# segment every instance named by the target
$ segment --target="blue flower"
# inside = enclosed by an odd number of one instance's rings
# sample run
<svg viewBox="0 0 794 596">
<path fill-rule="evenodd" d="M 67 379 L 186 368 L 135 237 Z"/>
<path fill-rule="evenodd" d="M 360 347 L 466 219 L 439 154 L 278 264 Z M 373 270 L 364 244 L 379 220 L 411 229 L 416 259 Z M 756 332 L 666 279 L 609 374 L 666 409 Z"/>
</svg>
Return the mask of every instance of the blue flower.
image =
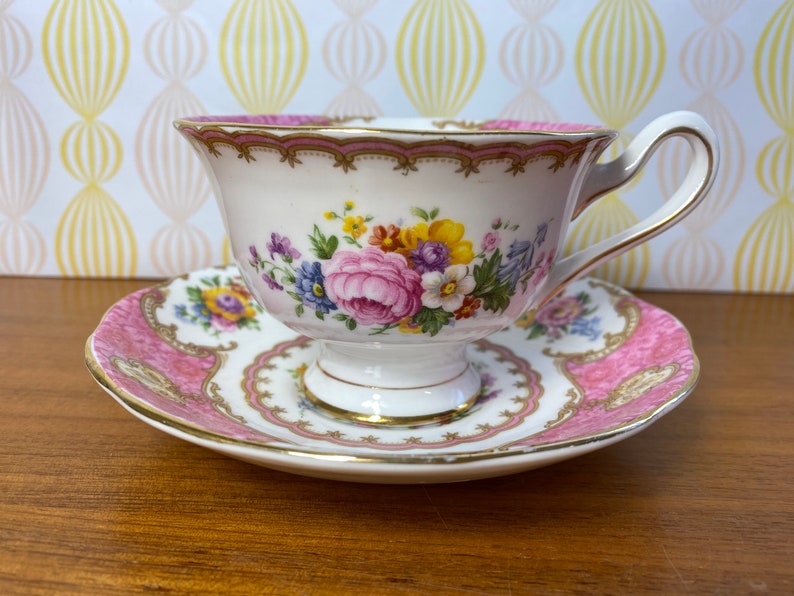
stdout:
<svg viewBox="0 0 794 596">
<path fill-rule="evenodd" d="M 311 262 L 303 261 L 300 267 L 296 270 L 295 283 L 296 293 L 300 296 L 304 304 L 324 314 L 328 314 L 332 310 L 337 310 L 337 306 L 327 297 L 324 285 L 325 279 L 319 262 Z"/>
<path fill-rule="evenodd" d="M 601 321 L 601 317 L 593 317 L 588 319 L 581 317 L 572 322 L 571 326 L 570 333 L 583 336 L 592 341 L 599 339 L 602 333 L 600 326 Z"/>
<path fill-rule="evenodd" d="M 191 309 L 195 317 L 200 320 L 210 321 L 212 317 L 212 313 L 210 311 L 203 302 L 199 303 L 194 303 Z"/>
<path fill-rule="evenodd" d="M 538 226 L 536 236 L 534 242 L 536 246 L 540 246 L 545 242 L 546 236 L 548 229 L 548 223 L 544 222 Z"/>
<path fill-rule="evenodd" d="M 532 268 L 534 258 L 535 244 L 533 240 L 514 240 L 511 244 L 507 256 L 508 261 L 500 266 L 498 273 L 499 280 L 503 282 L 509 280 L 509 286 L 514 289 L 517 285 L 521 276 Z"/>
<path fill-rule="evenodd" d="M 535 250 L 544 244 L 548 230 L 548 223 L 544 222 L 537 227 L 535 238 L 531 240 L 514 240 L 511 244 L 506 256 L 507 262 L 501 265 L 498 272 L 498 279 L 502 282 L 508 281 L 511 288 L 515 289 L 519 282 L 524 278 L 522 283 L 526 284 L 528 278 L 523 277 L 531 271 L 535 265 Z"/>
</svg>

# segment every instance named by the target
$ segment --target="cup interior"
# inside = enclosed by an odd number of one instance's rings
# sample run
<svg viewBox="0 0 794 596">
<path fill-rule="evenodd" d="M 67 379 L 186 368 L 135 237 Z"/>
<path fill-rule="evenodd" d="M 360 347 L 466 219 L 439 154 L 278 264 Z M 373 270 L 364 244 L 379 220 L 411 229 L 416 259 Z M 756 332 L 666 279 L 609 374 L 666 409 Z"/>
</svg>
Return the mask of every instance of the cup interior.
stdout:
<svg viewBox="0 0 794 596">
<path fill-rule="evenodd" d="M 242 115 L 205 115 L 193 116 L 180 119 L 184 122 L 221 125 L 300 129 L 342 129 L 411 132 L 475 133 L 494 132 L 574 133 L 603 132 L 606 128 L 601 125 L 571 122 L 524 121 L 509 119 L 493 119 L 475 120 L 417 117 L 361 117 L 355 116 L 339 118 L 318 115 L 260 114 L 256 115 L 244 114 Z"/>
</svg>

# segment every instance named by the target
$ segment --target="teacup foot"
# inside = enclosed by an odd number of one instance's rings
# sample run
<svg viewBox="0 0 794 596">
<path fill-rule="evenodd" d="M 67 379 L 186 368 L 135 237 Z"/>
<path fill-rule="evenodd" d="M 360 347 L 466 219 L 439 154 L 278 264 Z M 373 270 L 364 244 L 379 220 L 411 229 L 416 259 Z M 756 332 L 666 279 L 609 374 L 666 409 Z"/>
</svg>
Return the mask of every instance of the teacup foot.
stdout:
<svg viewBox="0 0 794 596">
<path fill-rule="evenodd" d="M 465 346 L 455 346 L 452 352 L 440 355 L 437 345 L 431 350 L 413 350 L 410 354 L 401 348 L 396 355 L 390 350 L 377 349 L 383 365 L 353 360 L 360 348 L 343 346 L 322 345 L 320 357 L 303 374 L 302 387 L 307 399 L 332 416 L 363 424 L 393 426 L 415 426 L 444 422 L 465 412 L 476 402 L 481 390 L 481 378 L 465 357 Z M 367 374 L 376 368 L 381 370 L 377 377 L 384 382 L 369 382 Z M 415 375 L 404 372 L 411 367 L 411 362 L 421 363 L 421 369 L 417 366 Z M 340 360 L 348 360 L 348 370 L 340 370 Z M 400 383 L 395 383 L 390 373 L 400 374 Z M 371 355 L 373 351 L 367 350 L 365 355 Z"/>
</svg>

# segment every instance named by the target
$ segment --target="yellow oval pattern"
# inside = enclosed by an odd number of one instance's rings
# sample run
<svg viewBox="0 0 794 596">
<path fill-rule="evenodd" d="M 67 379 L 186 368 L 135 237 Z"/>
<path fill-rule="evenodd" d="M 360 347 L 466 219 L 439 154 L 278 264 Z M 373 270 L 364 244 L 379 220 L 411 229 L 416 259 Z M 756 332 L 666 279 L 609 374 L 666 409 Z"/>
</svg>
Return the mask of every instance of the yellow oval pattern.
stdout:
<svg viewBox="0 0 794 596">
<path fill-rule="evenodd" d="M 664 34 L 655 13 L 647 0 L 602 0 L 588 17 L 578 40 L 576 50 L 576 69 L 581 91 L 597 116 L 606 124 L 621 129 L 638 116 L 657 88 L 664 68 L 665 58 Z"/>
<path fill-rule="evenodd" d="M 43 55 L 48 74 L 61 97 L 82 119 L 68 128 L 61 141 L 61 158 L 67 172 L 85 185 L 71 201 L 62 215 L 56 231 L 56 257 L 60 271 L 66 275 L 89 276 L 133 276 L 136 269 L 136 247 L 132 228 L 125 214 L 111 196 L 99 186 L 116 174 L 122 160 L 122 143 L 113 129 L 97 119 L 114 99 L 126 74 L 129 57 L 129 39 L 124 22 L 115 4 L 110 0 L 61 0 L 53 3 L 46 17 L 43 30 Z"/>
<path fill-rule="evenodd" d="M 614 192 L 600 199 L 594 207 L 589 209 L 577 220 L 577 224 L 568 239 L 566 250 L 571 252 L 581 247 L 588 246 L 613 235 L 637 223 L 638 219 L 632 211 Z M 621 284 L 630 287 L 639 287 L 646 281 L 650 250 L 646 243 L 608 262 L 594 270 L 593 275 L 608 280 L 620 280 Z"/>
<path fill-rule="evenodd" d="M 224 79 L 243 109 L 250 113 L 278 113 L 284 110 L 300 84 L 305 73 L 308 57 L 308 45 L 303 23 L 297 11 L 289 0 L 237 0 L 229 11 L 222 27 L 220 41 L 220 61 Z"/>
<path fill-rule="evenodd" d="M 117 173 L 122 161 L 122 144 L 115 132 L 106 124 L 98 120 L 83 120 L 75 123 L 66 130 L 61 142 L 61 154 L 64 166 L 67 172 L 82 183 L 87 184 L 95 183 L 100 184 L 105 183 Z"/>
<path fill-rule="evenodd" d="M 665 45 L 663 32 L 655 14 L 647 0 L 601 0 L 587 19 L 577 43 L 576 54 L 576 71 L 581 91 L 596 115 L 606 124 L 618 129 L 623 129 L 638 116 L 657 89 L 665 64 Z M 569 237 L 568 250 L 576 250 L 607 237 L 639 221 L 633 212 L 615 193 L 597 202 L 582 215 L 573 227 Z M 632 287 L 642 286 L 647 276 L 650 260 L 650 249 L 646 244 L 615 259 L 596 270 L 596 274 L 614 282 Z M 610 157 L 615 157 L 628 143 L 631 136 L 625 133 L 610 149 Z M 636 178 L 624 191 L 637 183 Z"/>
<path fill-rule="evenodd" d="M 786 292 L 794 292 L 794 176 L 793 171 L 794 157 L 794 0 L 786 0 L 775 13 L 766 25 L 756 49 L 754 66 L 756 86 L 762 104 L 775 124 L 782 129 L 783 134 L 767 143 L 758 156 L 756 167 L 756 177 L 761 188 L 775 199 L 774 204 L 763 212 L 745 234 L 739 247 L 734 268 L 734 286 L 740 290 Z"/>
<path fill-rule="evenodd" d="M 791 54 L 794 50 L 794 1 L 788 0 L 779 8 L 766 25 L 755 55 L 755 81 L 762 104 L 777 126 L 787 134 L 794 135 L 794 59 Z"/>
<path fill-rule="evenodd" d="M 117 93 L 125 76 L 129 55 L 129 38 L 122 17 L 114 3 L 109 0 L 61 0 L 53 3 L 44 23 L 43 44 L 44 61 L 53 84 L 71 109 L 87 119 L 96 117 L 107 108 Z"/>
<path fill-rule="evenodd" d="M 734 282 L 737 289 L 757 291 L 794 292 L 794 204 L 786 199 L 781 199 L 763 212 L 746 233 L 739 247 L 734 273 Z"/>
<path fill-rule="evenodd" d="M 132 276 L 135 271 L 137 258 L 133 230 L 125 214 L 107 192 L 97 185 L 89 185 L 82 189 L 71 201 L 62 215 L 56 231 L 56 256 L 60 270 L 65 274 L 76 276 Z"/>
<path fill-rule="evenodd" d="M 455 116 L 467 104 L 481 77 L 485 60 L 485 41 L 477 18 L 465 0 L 417 0 L 403 22 L 398 35 L 396 47 L 396 65 L 403 89 L 418 112 L 424 116 Z"/>
</svg>

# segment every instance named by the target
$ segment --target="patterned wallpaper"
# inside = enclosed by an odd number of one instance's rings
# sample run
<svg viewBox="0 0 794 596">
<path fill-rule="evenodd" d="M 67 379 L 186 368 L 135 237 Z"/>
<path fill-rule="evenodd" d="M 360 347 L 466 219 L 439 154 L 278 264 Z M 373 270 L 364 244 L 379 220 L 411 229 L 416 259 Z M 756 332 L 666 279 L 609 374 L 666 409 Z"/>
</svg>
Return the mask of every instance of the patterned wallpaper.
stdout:
<svg viewBox="0 0 794 596">
<path fill-rule="evenodd" d="M 794 292 L 794 0 L 157 0 L 0 0 L 0 273 L 8 275 L 116 276 L 169 276 L 228 260 L 228 247 L 209 188 L 196 158 L 170 125 L 174 117 L 200 113 L 278 112 L 406 116 L 414 114 L 468 118 L 503 117 L 538 120 L 600 121 L 623 131 L 610 156 L 614 156 L 653 116 L 675 109 L 697 110 L 711 122 L 722 142 L 722 170 L 708 201 L 680 227 L 598 270 L 598 275 L 627 286 Z M 686 147 L 673 141 L 658 153 L 639 180 L 600 201 L 576 222 L 569 245 L 577 247 L 640 219 L 669 195 L 685 174 Z"/>
</svg>

